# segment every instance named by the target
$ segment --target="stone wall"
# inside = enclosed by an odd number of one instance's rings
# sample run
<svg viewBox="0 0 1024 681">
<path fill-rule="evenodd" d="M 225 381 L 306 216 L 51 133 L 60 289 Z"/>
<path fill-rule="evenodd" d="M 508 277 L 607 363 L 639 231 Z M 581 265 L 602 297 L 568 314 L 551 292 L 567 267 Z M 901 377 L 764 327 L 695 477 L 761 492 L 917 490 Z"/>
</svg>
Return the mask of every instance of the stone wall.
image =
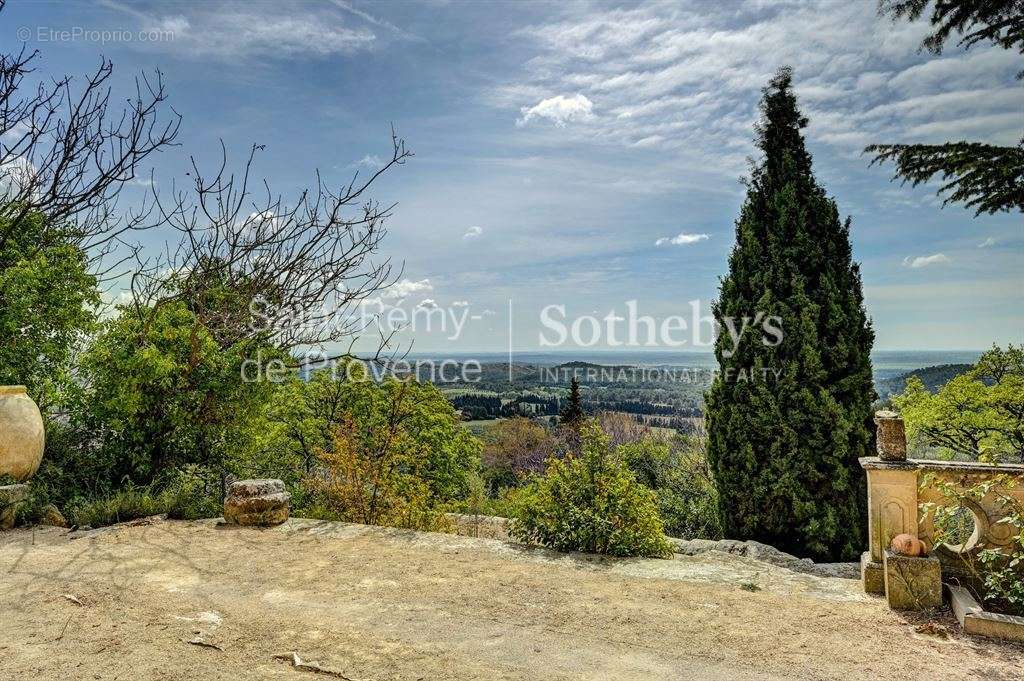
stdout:
<svg viewBox="0 0 1024 681">
<path fill-rule="evenodd" d="M 867 472 L 868 484 L 869 543 L 872 562 L 880 562 L 894 535 L 905 533 L 920 537 L 931 550 L 936 548 L 949 552 L 964 550 L 969 551 L 979 544 L 998 547 L 1007 545 L 1012 541 L 1013 528 L 997 521 L 1002 517 L 994 492 L 969 509 L 975 515 L 976 533 L 961 547 L 934 546 L 932 516 L 919 514 L 919 504 L 926 502 L 942 503 L 946 501 L 935 485 L 935 481 L 945 481 L 963 489 L 1002 474 L 1007 474 L 1017 481 L 1017 487 L 997 490 L 1001 493 L 1024 502 L 1024 465 L 1014 464 L 991 465 L 974 462 L 953 462 L 926 460 L 885 461 L 876 457 L 861 459 L 861 464 Z"/>
</svg>

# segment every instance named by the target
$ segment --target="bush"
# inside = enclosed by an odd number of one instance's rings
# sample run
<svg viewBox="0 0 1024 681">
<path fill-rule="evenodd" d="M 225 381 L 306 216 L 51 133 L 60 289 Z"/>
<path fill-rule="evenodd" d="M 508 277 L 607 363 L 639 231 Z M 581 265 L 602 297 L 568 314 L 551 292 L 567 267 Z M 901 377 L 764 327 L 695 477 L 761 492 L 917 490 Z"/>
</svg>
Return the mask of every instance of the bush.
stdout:
<svg viewBox="0 0 1024 681">
<path fill-rule="evenodd" d="M 335 372 L 323 370 L 314 373 L 306 383 L 296 379 L 284 385 L 269 411 L 266 426 L 276 434 L 266 439 L 265 452 L 256 463 L 260 470 L 248 466 L 250 475 L 258 475 L 268 463 L 287 464 L 296 483 L 295 495 L 312 508 L 320 502 L 307 496 L 309 484 L 342 463 L 332 456 L 338 443 L 350 444 L 367 457 L 383 455 L 380 447 L 400 444 L 408 451 L 416 450 L 409 472 L 425 482 L 431 503 L 463 500 L 469 493 L 469 478 L 478 469 L 480 443 L 462 427 L 457 413 L 442 392 L 430 384 L 390 379 L 378 383 L 370 380 L 362 366 L 351 366 Z M 396 441 L 386 440 L 389 432 L 396 436 Z M 339 441 L 338 428 L 344 431 Z"/>
<path fill-rule="evenodd" d="M 639 483 L 622 458 L 611 450 L 607 439 L 596 425 L 586 424 L 582 434 L 582 451 L 562 459 L 549 459 L 545 473 L 514 493 L 511 514 L 510 535 L 519 540 L 540 544 L 564 551 L 580 551 L 618 556 L 671 556 L 671 548 L 664 535 L 655 493 Z"/>
<path fill-rule="evenodd" d="M 620 446 L 617 450 L 639 481 L 657 494 L 659 512 L 663 521 L 666 534 L 673 537 L 688 538 L 718 539 L 722 538 L 722 526 L 717 493 L 706 457 L 702 439 L 694 436 L 678 436 L 670 440 L 652 437 Z"/>
<path fill-rule="evenodd" d="M 470 465 L 462 459 L 472 452 L 459 448 L 460 442 L 445 441 L 446 417 L 454 414 L 425 414 L 422 396 L 433 396 L 434 388 L 406 381 L 390 380 L 381 385 L 365 382 L 353 382 L 349 410 L 335 427 L 331 446 L 318 452 L 315 472 L 302 483 L 310 495 L 309 504 L 302 514 L 343 521 L 426 530 L 449 529 L 450 523 L 444 514 L 444 502 L 465 497 L 469 494 Z M 441 448 L 447 442 L 447 451 Z"/>
<path fill-rule="evenodd" d="M 482 456 L 482 467 L 483 481 L 488 491 L 492 496 L 497 494 L 503 489 L 517 487 L 528 475 L 543 471 L 545 459 L 554 454 L 555 445 L 552 434 L 548 429 L 532 420 L 524 417 L 515 417 L 500 421 L 488 430 Z"/>
<path fill-rule="evenodd" d="M 158 485 L 146 487 L 127 486 L 109 495 L 96 499 L 76 499 L 67 506 L 67 519 L 72 525 L 96 527 L 106 526 L 149 516 L 165 514 L 170 518 L 189 520 L 218 517 L 222 511 L 218 483 L 215 476 L 208 471 L 196 466 L 188 466 L 172 474 L 168 484 L 158 491 Z"/>
<path fill-rule="evenodd" d="M 99 527 L 111 525 L 153 515 L 157 515 L 165 512 L 161 499 L 145 488 L 126 487 L 107 497 L 93 500 L 76 500 L 68 506 L 66 515 L 70 524 L 80 526 Z"/>
</svg>

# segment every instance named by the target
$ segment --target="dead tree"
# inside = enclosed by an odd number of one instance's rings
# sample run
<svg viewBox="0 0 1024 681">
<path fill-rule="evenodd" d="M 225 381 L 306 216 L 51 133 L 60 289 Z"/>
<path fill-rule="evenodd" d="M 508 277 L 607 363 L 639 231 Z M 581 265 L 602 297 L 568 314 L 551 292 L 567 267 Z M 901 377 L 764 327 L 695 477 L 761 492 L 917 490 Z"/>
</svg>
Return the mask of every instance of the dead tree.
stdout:
<svg viewBox="0 0 1024 681">
<path fill-rule="evenodd" d="M 391 260 L 372 260 L 386 234 L 385 223 L 394 205 L 383 206 L 366 195 L 380 176 L 412 155 L 393 131 L 391 157 L 364 179 L 357 173 L 342 187 L 331 188 L 317 171 L 314 185 L 289 201 L 272 191 L 267 181 L 253 181 L 255 155 L 264 148 L 255 144 L 238 174 L 228 171 L 227 153 L 222 144 L 222 162 L 212 175 L 205 174 L 192 158 L 189 188 L 164 195 L 154 187 L 153 202 L 158 220 L 174 234 L 165 253 L 137 270 L 131 283 L 134 311 L 140 318 L 153 317 L 163 305 L 176 301 L 184 303 L 224 348 L 243 342 L 264 344 L 292 354 L 313 353 L 333 358 L 354 357 L 352 346 L 369 324 L 357 312 L 359 304 L 395 281 Z M 378 360 L 389 346 L 394 332 L 382 331 L 371 359 Z"/>
<path fill-rule="evenodd" d="M 128 231 L 146 228 L 148 212 L 145 204 L 120 215 L 116 202 L 125 185 L 138 177 L 143 162 L 153 154 L 175 144 L 181 117 L 165 104 L 166 94 L 161 73 L 135 78 L 135 93 L 122 108 L 112 104 L 110 82 L 114 65 L 106 59 L 79 84 L 71 76 L 28 82 L 39 53 L 22 48 L 21 52 L 0 54 L 0 248 L 24 226 L 24 221 L 36 213 L 45 216 L 45 230 L 38 240 L 45 244 L 53 233 L 82 249 L 97 267 L 106 255 L 120 247 Z"/>
</svg>

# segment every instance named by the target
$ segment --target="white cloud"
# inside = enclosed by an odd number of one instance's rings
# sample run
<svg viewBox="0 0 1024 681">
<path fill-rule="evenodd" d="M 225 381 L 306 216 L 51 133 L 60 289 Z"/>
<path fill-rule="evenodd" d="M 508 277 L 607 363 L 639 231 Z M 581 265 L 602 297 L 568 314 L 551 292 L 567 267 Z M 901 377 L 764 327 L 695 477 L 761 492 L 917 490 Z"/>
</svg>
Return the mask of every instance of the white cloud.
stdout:
<svg viewBox="0 0 1024 681">
<path fill-rule="evenodd" d="M 696 243 L 700 241 L 708 239 L 709 235 L 704 233 L 694 234 L 681 233 L 673 237 L 664 237 L 660 238 L 655 241 L 655 246 L 670 245 L 686 245 Z"/>
<path fill-rule="evenodd" d="M 517 126 L 522 127 L 532 120 L 541 118 L 551 120 L 557 127 L 565 127 L 566 123 L 574 121 L 585 121 L 594 119 L 592 100 L 580 93 L 570 97 L 559 95 L 542 100 L 534 106 L 521 108 L 522 116 L 516 122 Z"/>
<path fill-rule="evenodd" d="M 527 27 L 517 33 L 526 45 L 535 44 L 536 55 L 526 62 L 519 78 L 491 91 L 494 106 L 522 111 L 519 125 L 544 118 L 568 129 L 555 143 L 621 145 L 641 152 L 653 148 L 680 163 L 688 163 L 702 171 L 734 177 L 745 170 L 761 90 L 780 64 L 792 64 L 797 93 L 810 121 L 807 136 L 857 156 L 868 142 L 970 139 L 999 144 L 1019 140 L 1024 91 L 1012 83 L 1020 62 L 1011 51 L 979 44 L 967 52 L 940 57 L 917 50 L 928 29 L 927 22 L 892 22 L 878 15 L 872 3 L 833 5 L 826 14 L 812 3 L 772 3 L 772 12 L 750 6 L 714 8 L 651 3 L 624 9 L 605 10 L 586 3 L 565 11 L 560 20 Z M 599 102 L 601 116 L 571 104 Z M 588 125 L 568 125 L 571 115 L 587 115 Z M 576 97 L 549 97 L 552 92 L 574 92 Z"/>
<path fill-rule="evenodd" d="M 481 236 L 483 232 L 483 228 L 479 226 L 470 226 L 464 234 L 462 238 L 465 239 L 472 239 Z"/>
<path fill-rule="evenodd" d="M 481 315 L 485 317 L 488 316 L 493 316 L 497 313 L 493 310 L 489 309 L 484 309 L 481 313 Z"/>
<path fill-rule="evenodd" d="M 451 302 L 451 307 L 467 307 L 469 306 L 469 302 L 465 300 L 459 300 Z"/>
<path fill-rule="evenodd" d="M 987 248 L 996 245 L 996 241 L 993 237 L 988 237 L 978 245 L 978 248 Z"/>
<path fill-rule="evenodd" d="M 433 287 L 428 278 L 415 281 L 406 278 L 393 284 L 384 291 L 383 296 L 386 299 L 403 299 L 414 293 L 432 291 Z"/>
<path fill-rule="evenodd" d="M 926 256 L 908 257 L 904 258 L 903 264 L 912 268 L 921 268 L 936 264 L 944 264 L 952 261 L 944 253 L 938 253 Z"/>
<path fill-rule="evenodd" d="M 190 58 L 235 58 L 251 56 L 279 57 L 296 55 L 322 57 L 340 54 L 351 54 L 372 49 L 376 42 L 376 35 L 371 29 L 349 27 L 350 18 L 344 15 L 347 8 L 330 8 L 321 5 L 308 12 L 276 11 L 258 11 L 239 5 L 190 4 L 180 6 L 184 13 L 162 16 L 111 0 L 106 0 L 105 6 L 136 18 L 140 31 L 160 35 L 163 39 L 130 44 L 152 50 L 173 51 Z"/>
<path fill-rule="evenodd" d="M 360 166 L 374 169 L 382 167 L 384 165 L 384 161 L 377 155 L 368 154 L 359 160 L 351 164 L 350 167 Z"/>
<path fill-rule="evenodd" d="M 422 300 L 417 306 L 418 308 L 430 310 L 436 309 L 438 306 L 436 302 L 432 299 L 428 298 Z"/>
</svg>

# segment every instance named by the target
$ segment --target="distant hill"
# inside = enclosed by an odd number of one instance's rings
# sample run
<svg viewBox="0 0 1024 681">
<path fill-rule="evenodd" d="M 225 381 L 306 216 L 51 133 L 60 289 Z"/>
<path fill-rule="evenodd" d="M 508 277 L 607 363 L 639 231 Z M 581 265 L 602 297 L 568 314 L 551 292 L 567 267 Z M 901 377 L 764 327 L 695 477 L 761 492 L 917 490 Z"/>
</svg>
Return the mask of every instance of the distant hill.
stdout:
<svg viewBox="0 0 1024 681">
<path fill-rule="evenodd" d="M 562 369 L 597 368 L 605 368 L 610 365 L 602 365 L 584 361 L 570 361 L 555 366 L 556 369 Z"/>
<path fill-rule="evenodd" d="M 914 376 L 918 377 L 930 392 L 936 391 L 953 378 L 969 371 L 973 364 L 945 364 L 917 369 L 888 378 L 882 378 L 876 381 L 876 389 L 880 399 L 886 399 L 891 396 L 902 393 L 910 377 Z"/>
</svg>

